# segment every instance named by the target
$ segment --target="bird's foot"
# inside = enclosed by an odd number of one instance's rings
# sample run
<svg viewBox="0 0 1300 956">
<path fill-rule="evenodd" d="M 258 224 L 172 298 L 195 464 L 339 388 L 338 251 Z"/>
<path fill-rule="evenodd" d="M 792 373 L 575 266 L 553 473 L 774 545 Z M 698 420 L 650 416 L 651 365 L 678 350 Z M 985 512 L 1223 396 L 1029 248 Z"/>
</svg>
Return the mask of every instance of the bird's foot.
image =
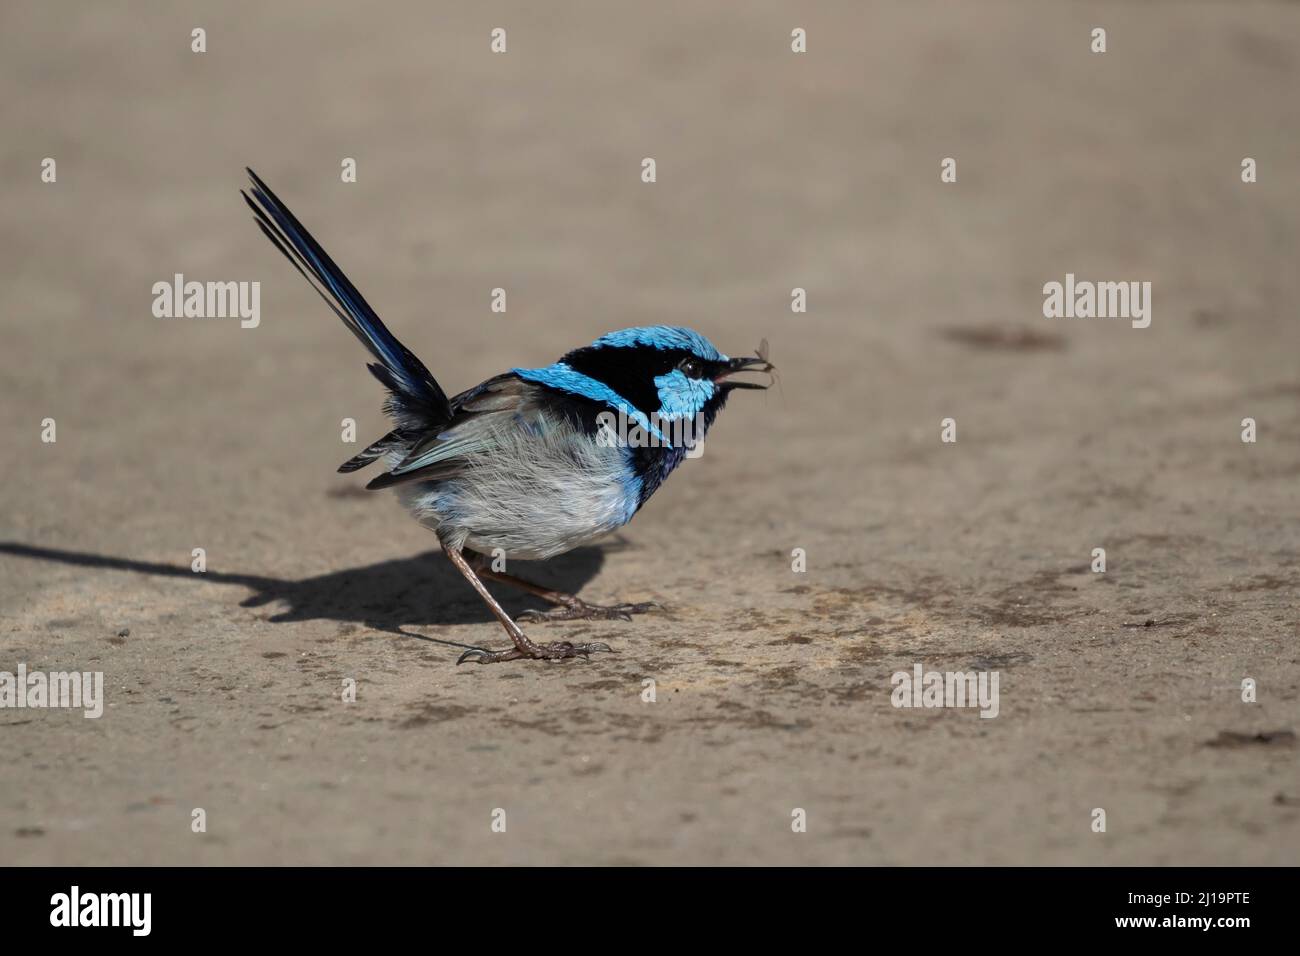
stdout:
<svg viewBox="0 0 1300 956">
<path fill-rule="evenodd" d="M 612 647 L 603 643 L 592 643 L 574 644 L 570 642 L 556 642 L 544 644 L 533 644 L 528 651 L 517 647 L 495 652 L 474 648 L 463 653 L 457 662 L 458 665 L 467 661 L 483 664 L 509 661 L 521 659 L 552 660 L 577 657 L 585 657 L 594 652 L 601 651 L 612 652 Z"/>
<path fill-rule="evenodd" d="M 572 602 L 547 610 L 526 610 L 515 616 L 518 621 L 542 622 L 597 619 L 602 620 L 631 620 L 631 615 L 664 609 L 656 602 L 626 603 L 608 606 L 589 604 L 575 597 Z"/>
</svg>

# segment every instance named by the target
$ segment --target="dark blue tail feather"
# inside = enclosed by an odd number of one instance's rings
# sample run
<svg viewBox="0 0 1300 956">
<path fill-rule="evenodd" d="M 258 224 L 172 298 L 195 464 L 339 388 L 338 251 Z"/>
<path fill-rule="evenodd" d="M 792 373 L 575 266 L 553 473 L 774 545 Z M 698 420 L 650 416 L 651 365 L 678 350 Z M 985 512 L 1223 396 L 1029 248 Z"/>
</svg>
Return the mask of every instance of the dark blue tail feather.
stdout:
<svg viewBox="0 0 1300 956">
<path fill-rule="evenodd" d="M 379 362 L 367 367 L 393 394 L 387 408 L 401 424 L 437 424 L 451 419 L 451 409 L 445 393 L 420 360 L 396 339 L 340 269 L 290 211 L 252 170 L 248 168 L 252 197 L 241 190 L 263 233 L 308 280 L 331 308 Z"/>
</svg>

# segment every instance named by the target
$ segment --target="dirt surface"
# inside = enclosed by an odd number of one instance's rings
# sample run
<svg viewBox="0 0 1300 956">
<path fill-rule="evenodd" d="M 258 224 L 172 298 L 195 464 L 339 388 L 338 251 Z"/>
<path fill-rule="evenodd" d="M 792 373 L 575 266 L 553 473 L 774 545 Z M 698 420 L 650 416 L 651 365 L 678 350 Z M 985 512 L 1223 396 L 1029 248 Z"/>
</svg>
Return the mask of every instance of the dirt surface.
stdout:
<svg viewBox="0 0 1300 956">
<path fill-rule="evenodd" d="M 1010 3 L 558 5 L 50 4 L 19 0 L 0 9 L 4 128 L 0 279 L 0 669 L 103 671 L 107 707 L 98 721 L 69 710 L 0 710 L 0 863 L 786 863 L 1283 864 L 1300 851 L 1297 587 L 1300 583 L 1300 268 L 1300 5 L 1288 3 Z M 360 447 L 340 441 L 340 420 L 355 417 L 362 443 L 386 430 L 362 350 L 255 228 L 236 191 L 251 164 L 304 220 L 398 335 L 454 390 L 515 365 L 540 365 L 614 327 L 689 324 L 735 355 L 769 338 L 782 389 L 734 396 L 707 443 L 618 537 L 524 572 L 599 600 L 663 601 L 668 612 L 625 622 L 530 625 L 534 637 L 607 640 L 618 652 L 572 663 L 454 666 L 464 645 L 502 646 L 505 634 L 394 499 L 334 470 Z M 1066 277 L 1152 282 L 1152 322 L 1043 318 L 1043 286 Z M 261 322 L 154 318 L 152 284 L 185 278 L 261 282 Z M 1000 713 L 892 707 L 892 673 L 935 670 L 999 672 Z M 1092 27 L 1108 28 L 1108 53 L 1089 52 Z M 790 52 L 792 28 L 808 30 L 808 53 Z M 495 26 L 507 28 L 507 54 L 488 50 Z M 489 310 L 492 288 L 508 290 L 508 313 Z M 1241 182 L 1242 157 L 1258 161 L 1258 183 Z M 357 159 L 358 182 L 340 182 L 342 158 Z M 940 182 L 942 158 L 957 159 L 957 183 Z M 791 313 L 792 288 L 807 289 L 808 312 Z M 190 52 L 193 27 L 207 29 L 207 53 Z M 657 159 L 657 183 L 641 183 L 642 158 Z M 42 158 L 57 160 L 57 183 L 40 181 Z M 192 549 L 206 549 L 207 573 L 191 572 Z M 952 417 L 958 441 L 941 443 L 940 420 Z M 539 605 L 502 592 L 511 611 Z"/>
</svg>

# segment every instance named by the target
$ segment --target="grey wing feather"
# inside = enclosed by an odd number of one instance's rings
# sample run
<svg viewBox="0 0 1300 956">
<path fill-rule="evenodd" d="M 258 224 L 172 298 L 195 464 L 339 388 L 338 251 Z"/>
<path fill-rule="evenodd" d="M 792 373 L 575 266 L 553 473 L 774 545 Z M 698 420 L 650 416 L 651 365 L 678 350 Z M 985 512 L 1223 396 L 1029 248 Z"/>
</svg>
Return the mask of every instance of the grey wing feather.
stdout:
<svg viewBox="0 0 1300 956">
<path fill-rule="evenodd" d="M 527 429 L 541 427 L 543 422 L 529 386 L 512 375 L 503 375 L 453 399 L 454 414 L 450 422 L 436 434 L 422 439 L 410 448 L 406 456 L 386 473 L 375 478 L 366 486 L 370 489 L 379 489 L 406 482 L 444 478 L 459 471 L 468 457 L 495 447 L 503 428 Z"/>
</svg>

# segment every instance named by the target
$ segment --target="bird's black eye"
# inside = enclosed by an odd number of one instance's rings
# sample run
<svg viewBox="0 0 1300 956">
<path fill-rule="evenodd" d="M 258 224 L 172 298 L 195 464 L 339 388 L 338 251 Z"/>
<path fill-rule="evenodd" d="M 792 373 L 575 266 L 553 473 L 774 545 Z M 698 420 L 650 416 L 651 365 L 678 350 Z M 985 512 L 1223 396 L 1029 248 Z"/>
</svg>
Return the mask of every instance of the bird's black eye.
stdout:
<svg viewBox="0 0 1300 956">
<path fill-rule="evenodd" d="M 687 357 L 678 363 L 678 367 L 687 377 L 696 378 L 702 378 L 704 371 L 703 363 L 699 359 L 692 357 Z"/>
</svg>

